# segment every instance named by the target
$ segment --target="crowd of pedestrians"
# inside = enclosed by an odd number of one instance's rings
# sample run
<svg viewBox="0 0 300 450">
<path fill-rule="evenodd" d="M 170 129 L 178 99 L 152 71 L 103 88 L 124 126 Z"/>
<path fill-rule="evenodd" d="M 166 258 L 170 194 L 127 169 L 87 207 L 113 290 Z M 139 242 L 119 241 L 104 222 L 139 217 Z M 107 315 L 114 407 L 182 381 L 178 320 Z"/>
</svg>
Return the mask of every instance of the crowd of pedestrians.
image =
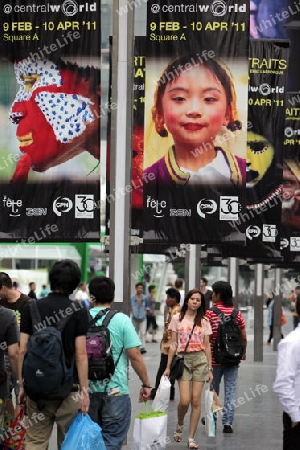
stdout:
<svg viewBox="0 0 300 450">
<path fill-rule="evenodd" d="M 173 440 L 178 443 L 182 440 L 186 416 L 190 408 L 188 431 L 188 448 L 197 449 L 196 433 L 201 415 L 201 400 L 204 383 L 208 381 L 219 396 L 221 381 L 224 387 L 222 419 L 223 433 L 233 433 L 235 406 L 239 365 L 246 357 L 247 339 L 245 321 L 241 312 L 234 307 L 232 288 L 228 282 L 216 281 L 210 289 L 206 278 L 202 278 L 198 287 L 183 294 L 183 280 L 178 280 L 174 286 L 167 289 L 164 307 L 164 323 L 157 358 L 158 367 L 154 386 L 151 390 L 151 383 L 143 356 L 146 351 L 147 333 L 152 336 L 150 342 L 157 343 L 156 334 L 157 330 L 155 288 L 154 283 L 148 287 L 148 295 L 144 294 L 144 284 L 139 282 L 135 286 L 135 293 L 130 299 L 130 316 L 120 312 L 113 315 L 107 326 L 110 332 L 112 355 L 116 367 L 110 378 L 100 381 L 89 380 L 86 338 L 92 318 L 97 326 L 102 326 L 106 316 L 114 308 L 115 284 L 109 277 L 94 277 L 87 285 L 81 281 L 81 273 L 77 264 L 69 259 L 55 262 L 49 272 L 50 290 L 44 285 L 38 299 L 33 295 L 36 291 L 35 283 L 30 283 L 28 296 L 22 293 L 6 272 L 0 272 L 0 396 L 5 402 L 5 414 L 15 418 L 26 404 L 25 423 L 27 427 L 25 446 L 27 450 L 47 450 L 55 423 L 57 427 L 57 446 L 60 450 L 69 427 L 79 410 L 90 417 L 101 426 L 103 439 L 107 450 L 121 450 L 131 423 L 131 402 L 128 386 L 128 363 L 140 379 L 141 385 L 138 395 L 139 402 L 154 399 L 162 376 L 171 377 L 170 401 L 175 399 L 175 386 L 178 382 L 179 402 L 177 408 L 177 423 L 174 427 Z M 61 329 L 61 338 L 66 369 L 71 373 L 70 380 L 63 382 L 57 391 L 33 395 L 25 375 L 25 366 L 31 340 L 37 328 L 33 302 L 40 320 L 38 327 L 50 325 Z M 300 394 L 300 364 L 298 360 L 300 339 L 299 327 L 279 343 L 277 378 L 273 386 L 283 406 L 284 450 L 294 450 L 299 448 L 300 424 L 299 408 Z M 234 364 L 220 362 L 215 352 L 220 328 L 226 318 L 231 316 L 237 324 L 243 349 Z M 184 357 L 184 370 L 177 383 L 171 376 L 170 368 L 175 354 Z M 293 307 L 292 312 L 298 323 L 300 315 L 300 287 L 298 286 L 292 299 Z M 273 310 L 275 300 L 271 296 L 268 307 Z M 65 311 L 70 311 L 67 318 L 61 319 Z M 42 420 L 32 420 L 42 414 Z M 1 383 L 1 377 L 5 375 L 5 383 Z M 71 301 L 73 292 L 77 292 Z"/>
</svg>

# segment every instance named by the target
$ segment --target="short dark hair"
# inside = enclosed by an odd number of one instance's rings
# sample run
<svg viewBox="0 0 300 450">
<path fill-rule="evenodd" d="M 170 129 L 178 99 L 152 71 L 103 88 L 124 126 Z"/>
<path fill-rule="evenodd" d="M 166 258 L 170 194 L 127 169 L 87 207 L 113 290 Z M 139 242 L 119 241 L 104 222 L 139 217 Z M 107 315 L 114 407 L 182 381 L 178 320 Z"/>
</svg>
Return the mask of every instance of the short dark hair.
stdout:
<svg viewBox="0 0 300 450">
<path fill-rule="evenodd" d="M 115 284 L 113 280 L 107 277 L 103 276 L 95 276 L 89 283 L 89 291 L 91 298 L 92 302 L 99 303 L 110 303 L 114 300 L 115 292 Z"/>
<path fill-rule="evenodd" d="M 183 279 L 179 278 L 177 279 L 176 279 L 174 284 L 177 289 L 182 288 L 183 284 Z"/>
<path fill-rule="evenodd" d="M 213 292 L 214 292 L 221 295 L 221 299 L 222 303 L 226 306 L 233 306 L 233 300 L 232 302 L 233 292 L 230 283 L 223 281 L 218 281 L 214 283 L 213 282 L 212 288 Z"/>
<path fill-rule="evenodd" d="M 154 285 L 149 285 L 148 288 L 148 292 L 151 293 L 151 291 L 155 289 L 157 287 Z"/>
<path fill-rule="evenodd" d="M 78 265 L 73 260 L 65 259 L 55 262 L 51 268 L 49 274 L 50 287 L 52 291 L 59 291 L 63 293 L 68 295 L 72 294 L 77 287 L 80 281 L 81 277 L 81 271 Z"/>
<path fill-rule="evenodd" d="M 174 298 L 178 304 L 179 302 L 180 304 L 180 300 L 181 298 L 180 293 L 177 289 L 173 288 L 169 288 L 166 292 L 166 293 L 170 298 Z"/>
<path fill-rule="evenodd" d="M 137 286 L 142 286 L 144 289 L 144 284 L 141 282 L 139 282 L 135 284 L 135 288 L 139 287 Z"/>
<path fill-rule="evenodd" d="M 30 281 L 29 286 L 31 290 L 31 287 L 35 284 L 37 284 L 35 282 L 31 282 Z"/>
<path fill-rule="evenodd" d="M 12 289 L 13 286 L 12 281 L 8 274 L 4 272 L 0 272 L 0 289 L 4 286 L 8 288 Z"/>
<path fill-rule="evenodd" d="M 202 280 L 206 285 L 208 282 L 207 278 L 203 277 L 201 277 L 200 280 Z"/>
</svg>

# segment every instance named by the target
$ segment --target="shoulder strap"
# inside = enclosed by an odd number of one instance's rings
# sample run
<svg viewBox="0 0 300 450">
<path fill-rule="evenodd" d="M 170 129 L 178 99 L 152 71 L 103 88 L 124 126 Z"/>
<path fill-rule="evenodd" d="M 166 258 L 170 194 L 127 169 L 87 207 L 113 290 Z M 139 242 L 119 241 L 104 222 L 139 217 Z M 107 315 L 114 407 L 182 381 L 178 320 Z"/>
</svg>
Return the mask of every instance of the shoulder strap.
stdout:
<svg viewBox="0 0 300 450">
<path fill-rule="evenodd" d="M 32 299 L 28 300 L 28 305 L 32 321 L 32 326 L 34 327 L 40 324 L 41 323 L 41 319 L 37 306 L 36 301 L 35 299 Z"/>
<path fill-rule="evenodd" d="M 224 315 L 222 311 L 218 308 L 215 306 L 214 305 L 211 309 L 211 311 L 212 311 L 218 316 L 222 323 L 224 316 Z"/>
<path fill-rule="evenodd" d="M 194 323 L 191 331 L 189 335 L 188 341 L 183 352 L 183 356 L 184 356 L 186 352 L 189 345 L 190 340 L 194 330 L 196 324 Z"/>
<path fill-rule="evenodd" d="M 32 320 L 32 323 L 33 327 L 38 326 L 36 325 L 41 324 L 41 317 L 37 306 L 36 299 L 30 299 L 28 302 L 30 312 Z M 72 316 L 74 311 L 72 311 L 72 313 L 65 316 L 67 317 L 63 317 L 55 324 L 57 325 L 53 324 L 53 325 L 56 329 L 62 332 L 63 330 L 66 326 Z"/>
<path fill-rule="evenodd" d="M 109 310 L 109 311 L 106 316 L 102 323 L 102 325 L 107 327 L 109 323 L 113 316 L 119 312 L 120 311 L 115 311 Z"/>
<path fill-rule="evenodd" d="M 100 311 L 99 311 L 93 319 L 90 314 L 91 319 L 89 323 L 89 326 L 91 326 L 95 325 L 97 321 L 107 313 L 108 309 L 104 309 Z"/>
<path fill-rule="evenodd" d="M 239 313 L 239 310 L 235 309 L 234 308 L 231 314 L 231 317 L 234 319 L 236 319 Z"/>
</svg>

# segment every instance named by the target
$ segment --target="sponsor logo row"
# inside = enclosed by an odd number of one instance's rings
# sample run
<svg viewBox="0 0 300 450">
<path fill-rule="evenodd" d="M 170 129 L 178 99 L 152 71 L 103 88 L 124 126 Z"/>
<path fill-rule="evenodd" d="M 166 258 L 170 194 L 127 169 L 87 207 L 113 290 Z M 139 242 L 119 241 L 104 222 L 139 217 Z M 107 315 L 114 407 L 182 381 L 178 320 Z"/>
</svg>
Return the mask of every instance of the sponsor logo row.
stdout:
<svg viewBox="0 0 300 450">
<path fill-rule="evenodd" d="M 74 211 L 75 218 L 81 218 L 94 219 L 94 211 L 97 206 L 95 202 L 93 194 L 75 194 L 75 200 L 70 199 L 69 197 L 61 196 L 57 197 L 53 202 L 52 207 L 52 211 L 59 217 L 66 213 Z M 9 212 L 9 216 L 14 217 L 19 217 L 25 213 L 26 216 L 34 217 L 47 216 L 49 207 L 25 207 L 24 210 L 23 200 L 19 199 L 16 200 L 12 199 L 6 195 L 4 195 L 2 201 L 3 208 Z"/>
<path fill-rule="evenodd" d="M 242 207 L 240 202 L 238 196 L 220 196 L 219 206 L 215 200 L 204 198 L 197 203 L 196 212 L 201 218 L 205 219 L 215 214 L 219 214 L 219 220 L 230 221 L 237 221 L 239 217 L 238 217 Z M 165 200 L 157 200 L 148 195 L 146 201 L 147 210 L 152 212 L 154 217 L 159 218 L 170 216 L 171 217 L 187 217 L 192 216 L 192 209 L 182 209 L 168 208 L 167 201 Z"/>
</svg>

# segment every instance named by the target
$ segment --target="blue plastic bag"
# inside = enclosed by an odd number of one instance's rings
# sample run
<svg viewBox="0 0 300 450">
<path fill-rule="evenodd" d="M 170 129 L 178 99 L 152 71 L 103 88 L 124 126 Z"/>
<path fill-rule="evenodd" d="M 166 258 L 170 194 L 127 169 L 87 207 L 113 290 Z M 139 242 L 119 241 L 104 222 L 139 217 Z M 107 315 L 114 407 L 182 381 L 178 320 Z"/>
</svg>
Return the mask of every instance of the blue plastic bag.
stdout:
<svg viewBox="0 0 300 450">
<path fill-rule="evenodd" d="M 101 427 L 91 419 L 89 415 L 82 415 L 82 413 L 78 413 L 71 424 L 62 445 L 61 450 L 107 450 L 103 440 L 101 432 Z"/>
</svg>

